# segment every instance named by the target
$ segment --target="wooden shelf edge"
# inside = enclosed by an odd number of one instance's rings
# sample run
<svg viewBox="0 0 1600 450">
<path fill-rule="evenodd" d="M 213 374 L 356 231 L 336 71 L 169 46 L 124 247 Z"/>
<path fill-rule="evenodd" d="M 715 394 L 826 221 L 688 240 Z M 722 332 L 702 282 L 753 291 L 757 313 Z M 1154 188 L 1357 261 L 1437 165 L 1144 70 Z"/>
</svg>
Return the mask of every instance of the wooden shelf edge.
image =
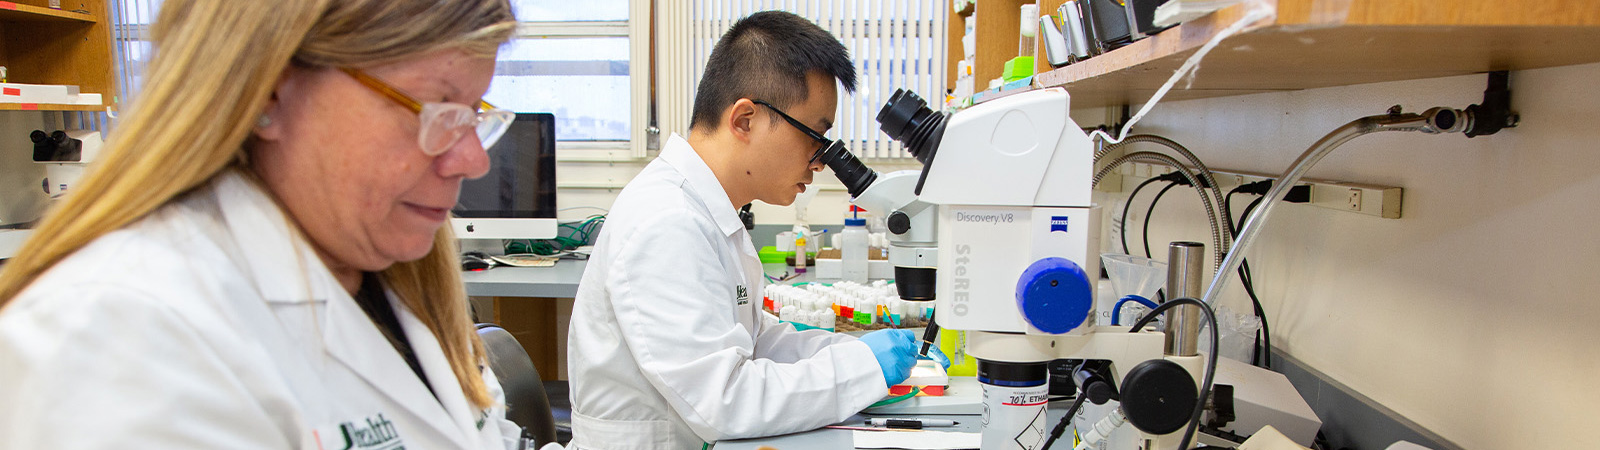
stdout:
<svg viewBox="0 0 1600 450">
<path fill-rule="evenodd" d="M 1508 2 L 1501 0 L 1453 0 L 1441 2 L 1434 0 L 1275 0 L 1278 26 L 1349 26 L 1372 25 L 1401 26 L 1591 26 L 1600 25 L 1600 3 L 1592 0 L 1544 0 L 1537 2 Z"/>
<path fill-rule="evenodd" d="M 1120 48 L 1075 64 L 1035 75 L 1035 85 L 1041 87 L 1059 86 L 1119 71 L 1151 61 L 1178 55 L 1189 55 L 1225 28 L 1244 17 L 1251 5 L 1245 4 L 1236 4 Z M 1240 35 L 1272 26 L 1271 19 L 1266 19 L 1243 28 Z"/>
<path fill-rule="evenodd" d="M 1591 6 L 1577 0 L 1556 0 L 1551 8 L 1568 8 L 1572 14 L 1508 17 L 1501 23 L 1484 23 L 1488 13 L 1471 7 L 1489 8 L 1476 0 L 1455 5 L 1456 12 L 1438 17 L 1411 14 L 1412 0 L 1393 0 L 1394 10 L 1378 9 L 1371 1 L 1353 0 L 1358 7 L 1334 20 L 1284 9 L 1302 8 L 1308 0 L 1279 0 L 1279 16 L 1250 25 L 1220 45 L 1207 59 L 1192 84 L 1180 83 L 1166 100 L 1181 100 L 1462 75 L 1498 70 L 1523 70 L 1600 61 L 1600 47 L 1548 44 L 1554 42 L 1588 42 L 1600 38 L 1600 1 Z M 1248 5 L 1235 5 L 1086 61 L 1035 75 L 1035 87 L 1065 87 L 1074 94 L 1076 107 L 1131 105 L 1143 102 L 1197 49 L 1248 12 Z M 1384 42 L 1450 42 L 1448 46 L 1423 48 L 1377 44 Z"/>
<path fill-rule="evenodd" d="M 74 21 L 86 23 L 97 23 L 98 21 L 93 15 L 50 8 L 0 1 L 0 20 L 57 20 Z"/>
<path fill-rule="evenodd" d="M 1509 27 L 1526 26 L 1545 27 L 1600 26 L 1600 3 L 1589 0 L 1548 0 L 1535 7 L 1491 0 L 1463 0 L 1442 10 L 1437 9 L 1430 0 L 1347 0 L 1340 2 L 1317 0 L 1272 0 L 1275 9 L 1273 17 L 1247 26 L 1234 37 L 1267 31 L 1287 32 L 1344 27 Z M 1035 83 L 1047 87 L 1114 72 L 1147 62 L 1176 55 L 1187 56 L 1246 14 L 1253 5 L 1246 2 L 1230 6 L 1086 61 L 1039 74 Z"/>
<path fill-rule="evenodd" d="M 57 104 L 17 103 L 0 103 L 0 111 L 87 111 L 98 112 L 105 111 L 107 107 L 104 105 L 79 105 Z"/>
</svg>

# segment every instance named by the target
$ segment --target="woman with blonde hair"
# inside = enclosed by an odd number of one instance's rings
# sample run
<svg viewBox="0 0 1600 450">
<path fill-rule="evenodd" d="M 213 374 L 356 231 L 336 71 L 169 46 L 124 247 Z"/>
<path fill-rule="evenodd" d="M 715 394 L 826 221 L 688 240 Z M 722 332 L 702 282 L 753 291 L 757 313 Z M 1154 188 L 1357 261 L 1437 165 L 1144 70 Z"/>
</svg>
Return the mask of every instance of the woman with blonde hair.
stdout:
<svg viewBox="0 0 1600 450">
<path fill-rule="evenodd" d="M 481 101 L 493 74 L 495 53 L 514 31 L 515 20 L 507 0 L 167 0 L 152 30 L 155 51 L 143 90 L 111 133 L 101 160 L 0 273 L 0 448 L 315 448 L 320 449 L 511 448 L 518 444 L 518 427 L 505 420 L 502 396 L 468 316 L 452 234 L 445 224 L 462 180 L 488 171 L 486 150 L 513 116 Z"/>
</svg>

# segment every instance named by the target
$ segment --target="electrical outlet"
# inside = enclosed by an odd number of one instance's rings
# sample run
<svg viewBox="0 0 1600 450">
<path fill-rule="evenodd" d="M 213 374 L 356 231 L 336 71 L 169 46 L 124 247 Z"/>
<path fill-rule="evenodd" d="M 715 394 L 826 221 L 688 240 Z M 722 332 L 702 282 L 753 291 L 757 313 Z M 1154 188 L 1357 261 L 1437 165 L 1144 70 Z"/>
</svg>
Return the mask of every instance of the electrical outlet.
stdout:
<svg viewBox="0 0 1600 450">
<path fill-rule="evenodd" d="M 1362 190 L 1357 188 L 1352 188 L 1348 190 L 1347 199 L 1347 208 L 1352 211 L 1360 211 L 1362 208 Z"/>
</svg>

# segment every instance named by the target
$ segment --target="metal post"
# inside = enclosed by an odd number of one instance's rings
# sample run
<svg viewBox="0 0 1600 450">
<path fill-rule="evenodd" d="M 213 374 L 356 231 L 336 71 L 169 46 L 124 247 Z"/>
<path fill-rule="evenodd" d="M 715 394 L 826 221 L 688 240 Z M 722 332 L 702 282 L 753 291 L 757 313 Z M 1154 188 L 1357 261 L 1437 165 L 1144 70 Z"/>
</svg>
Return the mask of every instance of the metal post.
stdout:
<svg viewBox="0 0 1600 450">
<path fill-rule="evenodd" d="M 1204 292 L 1201 285 L 1204 274 L 1204 245 L 1196 242 L 1177 241 L 1169 244 L 1168 273 L 1165 296 L 1168 300 L 1187 297 L 1199 299 Z M 1202 324 L 1199 308 L 1191 305 L 1177 306 L 1166 313 L 1165 342 L 1165 354 L 1175 356 L 1194 356 L 1198 354 L 1198 342 Z"/>
</svg>

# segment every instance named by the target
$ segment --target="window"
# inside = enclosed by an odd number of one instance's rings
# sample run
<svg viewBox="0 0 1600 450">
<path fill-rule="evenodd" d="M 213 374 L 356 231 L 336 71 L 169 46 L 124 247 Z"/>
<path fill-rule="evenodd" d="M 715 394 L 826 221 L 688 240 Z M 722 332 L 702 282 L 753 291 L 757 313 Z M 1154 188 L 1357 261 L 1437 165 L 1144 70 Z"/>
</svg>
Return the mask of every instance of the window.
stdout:
<svg viewBox="0 0 1600 450">
<path fill-rule="evenodd" d="M 632 2 L 625 0 L 584 0 L 579 8 L 570 0 L 514 0 L 512 4 L 520 24 L 516 38 L 499 53 L 495 78 L 485 99 L 499 106 L 520 112 L 550 112 L 555 114 L 558 147 L 569 153 L 573 150 L 594 150 L 622 153 L 614 156 L 643 157 L 647 138 L 648 116 L 648 35 L 650 2 Z"/>
<path fill-rule="evenodd" d="M 142 85 L 145 68 L 153 54 L 148 29 L 155 19 L 162 0 L 113 0 L 108 6 L 113 22 L 114 55 L 118 81 L 118 88 L 124 98 L 122 104 L 127 105 L 126 100 L 134 95 Z"/>
<path fill-rule="evenodd" d="M 519 21 L 527 22 L 591 21 L 614 22 L 627 22 L 630 18 L 629 0 L 588 0 L 581 2 L 581 7 L 573 7 L 580 4 L 569 0 L 512 0 L 512 4 Z"/>
<path fill-rule="evenodd" d="M 498 54 L 495 78 L 485 99 L 498 106 L 520 112 L 548 112 L 556 114 L 558 146 L 565 149 L 599 150 L 619 154 L 608 157 L 644 157 L 648 121 L 648 70 L 633 70 L 648 65 L 648 20 L 633 21 L 633 17 L 648 18 L 651 3 L 622 0 L 583 0 L 581 6 L 570 0 L 512 0 L 512 7 L 520 23 L 515 38 Z M 112 6 L 121 93 L 130 97 L 138 91 L 151 50 L 148 31 L 162 0 L 114 0 Z"/>
<path fill-rule="evenodd" d="M 629 43 L 627 37 L 587 37 L 583 38 L 540 38 L 518 39 L 501 50 L 496 67 L 496 75 L 486 99 L 495 105 L 519 112 L 552 112 L 557 117 L 556 136 L 562 141 L 628 141 L 631 129 Z"/>
</svg>

